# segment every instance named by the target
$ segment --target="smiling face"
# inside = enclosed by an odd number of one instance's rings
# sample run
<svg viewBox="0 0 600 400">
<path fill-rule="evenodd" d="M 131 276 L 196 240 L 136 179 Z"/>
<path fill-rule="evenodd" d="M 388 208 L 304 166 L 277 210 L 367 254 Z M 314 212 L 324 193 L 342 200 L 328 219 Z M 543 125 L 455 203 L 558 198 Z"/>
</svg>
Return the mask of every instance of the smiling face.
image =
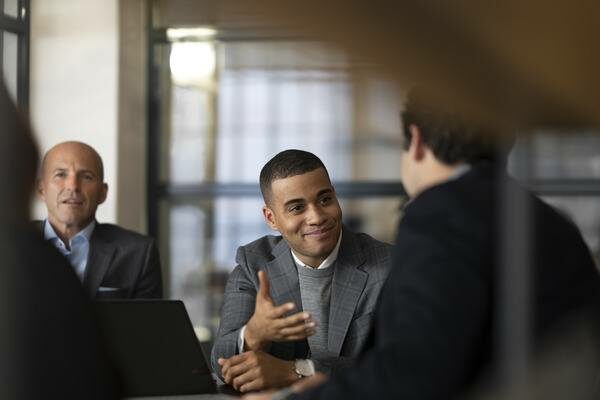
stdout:
<svg viewBox="0 0 600 400">
<path fill-rule="evenodd" d="M 341 221 L 342 213 L 333 188 L 327 175 L 323 168 L 319 168 L 303 174 L 275 180 L 271 183 L 271 189 L 268 203 L 263 209 L 263 214 L 268 225 L 273 229 L 279 231 L 298 258 L 308 265 L 316 267 L 329 255 L 337 243 L 342 227 Z"/>
<path fill-rule="evenodd" d="M 107 193 L 107 185 L 102 182 L 101 161 L 96 152 L 90 147 L 81 143 L 73 142 L 67 142 L 58 145 L 51 149 L 45 156 L 42 167 L 42 175 L 38 183 L 38 196 L 45 202 L 48 212 L 48 220 L 62 239 L 68 239 L 87 226 L 95 217 L 97 206 L 105 201 Z"/>
</svg>

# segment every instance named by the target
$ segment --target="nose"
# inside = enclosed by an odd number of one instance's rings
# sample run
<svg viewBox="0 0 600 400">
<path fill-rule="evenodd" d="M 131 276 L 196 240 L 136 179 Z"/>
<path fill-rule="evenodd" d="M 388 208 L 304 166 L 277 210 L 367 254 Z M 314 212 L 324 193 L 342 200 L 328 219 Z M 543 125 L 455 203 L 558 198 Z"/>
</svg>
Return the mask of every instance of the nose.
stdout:
<svg viewBox="0 0 600 400">
<path fill-rule="evenodd" d="M 79 180 L 76 174 L 69 174 L 65 181 L 65 184 L 66 188 L 76 192 L 77 191 L 79 190 Z"/>
<path fill-rule="evenodd" d="M 310 225 L 317 225 L 315 226 L 321 225 L 327 220 L 327 216 L 323 209 L 317 205 L 310 205 L 308 209 L 307 216 L 307 223 Z"/>
</svg>

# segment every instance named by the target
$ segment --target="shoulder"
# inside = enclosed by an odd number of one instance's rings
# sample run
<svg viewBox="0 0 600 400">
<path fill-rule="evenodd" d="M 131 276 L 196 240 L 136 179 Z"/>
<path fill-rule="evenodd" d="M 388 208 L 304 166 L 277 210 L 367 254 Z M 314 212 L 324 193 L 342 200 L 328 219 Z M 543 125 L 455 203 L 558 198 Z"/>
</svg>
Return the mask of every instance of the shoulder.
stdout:
<svg viewBox="0 0 600 400">
<path fill-rule="evenodd" d="M 362 268 L 366 268 L 371 272 L 381 269 L 384 273 L 389 270 L 391 263 L 392 245 L 378 240 L 365 233 L 355 233 L 345 229 L 343 235 L 342 241 L 351 244 L 342 247 L 343 251 L 348 251 L 347 256 L 353 253 L 356 261 L 364 264 Z"/>
<path fill-rule="evenodd" d="M 474 169 L 458 179 L 448 181 L 425 190 L 406 205 L 398 230 L 397 241 L 408 233 L 431 238 L 437 241 L 447 242 L 456 239 L 468 243 L 476 243 L 490 236 L 489 230 L 497 216 L 495 212 L 497 196 L 496 190 L 500 187 L 488 170 Z"/>
<path fill-rule="evenodd" d="M 361 252 L 366 255 L 367 258 L 373 258 L 377 260 L 385 259 L 390 257 L 392 249 L 392 245 L 391 244 L 380 241 L 365 233 L 351 233 L 354 237 L 356 242 L 360 248 Z"/>
<path fill-rule="evenodd" d="M 271 261 L 275 256 L 273 253 L 274 249 L 285 244 L 283 240 L 282 236 L 266 235 L 245 245 L 238 247 L 236 257 L 236 262 L 239 264 L 262 263 Z"/>
<path fill-rule="evenodd" d="M 117 242 L 121 244 L 131 243 L 143 245 L 144 244 L 148 245 L 154 243 L 154 239 L 150 237 L 113 224 L 103 223 L 98 223 L 94 229 L 92 235 L 92 239 L 95 237 L 108 241 Z"/>
</svg>

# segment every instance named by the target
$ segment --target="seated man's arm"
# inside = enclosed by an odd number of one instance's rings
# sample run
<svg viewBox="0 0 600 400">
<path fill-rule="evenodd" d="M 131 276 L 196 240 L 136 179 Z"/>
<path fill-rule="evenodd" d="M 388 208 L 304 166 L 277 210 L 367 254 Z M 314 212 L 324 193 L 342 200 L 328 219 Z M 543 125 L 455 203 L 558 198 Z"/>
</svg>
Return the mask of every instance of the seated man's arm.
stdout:
<svg viewBox="0 0 600 400">
<path fill-rule="evenodd" d="M 162 298 L 162 280 L 160 259 L 157 247 L 153 239 L 151 240 L 147 246 L 145 253 L 143 268 L 141 273 L 136 283 L 135 290 L 133 294 L 133 298 L 144 299 L 150 299 L 154 298 L 158 299 Z"/>
<path fill-rule="evenodd" d="M 294 362 L 281 360 L 269 355 L 263 351 L 274 341 L 292 341 L 301 340 L 314 333 L 315 322 L 310 321 L 309 313 L 301 312 L 287 316 L 296 307 L 292 302 L 278 306 L 274 305 L 269 292 L 269 283 L 265 271 L 258 271 L 258 293 L 255 289 L 254 279 L 249 269 L 238 265 L 231 275 L 227 283 L 224 302 L 221 314 L 222 318 L 211 358 L 213 368 L 225 382 L 232 385 L 239 390 L 255 390 L 264 388 L 285 386 L 297 379 Z M 244 327 L 244 337 L 240 337 L 240 331 Z M 244 349 L 238 348 L 243 341 Z"/>
<path fill-rule="evenodd" d="M 218 359 L 223 358 L 227 359 L 234 356 L 243 351 L 243 349 L 238 349 L 238 342 L 240 335 L 240 331 L 252 316 L 254 309 L 256 293 L 255 284 L 247 269 L 239 265 L 232 271 L 227 282 L 222 306 L 220 323 L 211 354 L 211 363 L 214 371 L 222 380 L 221 369 L 218 363 Z"/>
</svg>

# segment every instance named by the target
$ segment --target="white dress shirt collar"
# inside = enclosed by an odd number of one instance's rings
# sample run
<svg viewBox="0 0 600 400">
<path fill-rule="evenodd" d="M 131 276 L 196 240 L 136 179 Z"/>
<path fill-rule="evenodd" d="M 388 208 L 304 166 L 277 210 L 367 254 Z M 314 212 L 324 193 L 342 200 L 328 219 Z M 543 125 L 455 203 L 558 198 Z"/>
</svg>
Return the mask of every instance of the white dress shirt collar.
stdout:
<svg viewBox="0 0 600 400">
<path fill-rule="evenodd" d="M 331 252 L 327 257 L 316 269 L 324 269 L 330 267 L 336 260 L 338 255 L 342 237 L 342 232 L 340 229 L 340 234 L 337 242 L 335 246 Z M 290 249 L 293 258 L 295 263 L 298 267 L 313 268 L 309 266 L 301 261 L 294 252 L 294 251 Z"/>
</svg>

